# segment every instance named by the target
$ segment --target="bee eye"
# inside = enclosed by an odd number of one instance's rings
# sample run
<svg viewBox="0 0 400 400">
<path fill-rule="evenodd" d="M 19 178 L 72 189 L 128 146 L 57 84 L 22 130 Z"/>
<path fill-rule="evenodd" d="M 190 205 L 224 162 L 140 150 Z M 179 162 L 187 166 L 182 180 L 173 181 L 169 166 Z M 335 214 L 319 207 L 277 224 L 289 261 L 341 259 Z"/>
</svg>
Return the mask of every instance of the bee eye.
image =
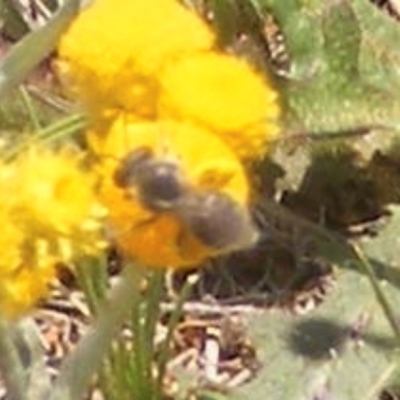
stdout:
<svg viewBox="0 0 400 400">
<path fill-rule="evenodd" d="M 152 156 L 152 150 L 146 147 L 142 147 L 129 152 L 124 157 L 121 161 L 120 164 L 114 172 L 113 176 L 113 180 L 116 186 L 122 188 L 126 188 L 135 184 L 136 177 L 142 168 L 151 162 Z"/>
</svg>

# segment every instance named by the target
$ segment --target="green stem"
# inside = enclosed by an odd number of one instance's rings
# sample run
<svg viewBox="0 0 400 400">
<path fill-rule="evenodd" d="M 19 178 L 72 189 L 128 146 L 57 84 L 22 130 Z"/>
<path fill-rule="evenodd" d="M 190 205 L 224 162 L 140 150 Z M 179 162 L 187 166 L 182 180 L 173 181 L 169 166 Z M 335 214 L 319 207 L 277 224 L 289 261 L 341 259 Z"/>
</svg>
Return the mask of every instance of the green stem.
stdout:
<svg viewBox="0 0 400 400">
<path fill-rule="evenodd" d="M 81 398 L 90 385 L 91 380 L 102 364 L 112 341 L 120 329 L 130 308 L 126 306 L 139 300 L 139 289 L 140 279 L 138 269 L 134 266 L 129 266 L 121 276 L 121 281 L 113 288 L 109 299 L 103 306 L 98 315 L 98 319 L 92 325 L 91 329 L 79 343 L 75 349 L 65 360 L 60 370 L 60 374 L 55 383 L 53 392 L 44 400 L 76 400 Z"/>
<path fill-rule="evenodd" d="M 87 123 L 85 116 L 82 114 L 77 113 L 69 116 L 63 119 L 58 121 L 47 127 L 40 130 L 35 138 L 40 139 L 44 141 L 49 141 L 68 136 L 86 127 Z"/>
<path fill-rule="evenodd" d="M 142 349 L 140 340 L 141 336 L 142 301 L 139 298 L 138 302 L 132 304 L 133 306 L 131 312 L 131 327 L 133 335 L 133 348 L 131 354 L 131 372 L 132 392 L 136 395 L 142 393 L 143 379 L 143 357 L 141 353 Z"/>
<path fill-rule="evenodd" d="M 154 394 L 153 367 L 154 339 L 158 319 L 165 272 L 161 270 L 151 272 L 148 282 L 148 287 L 140 302 L 134 306 L 132 314 L 132 328 L 134 339 L 134 350 L 132 354 L 133 359 L 134 383 L 134 392 L 137 397 L 148 399 L 152 399 Z"/>
<path fill-rule="evenodd" d="M 107 268 L 105 256 L 100 257 L 87 257 L 81 262 L 77 263 L 76 270 L 77 281 L 81 290 L 83 291 L 90 310 L 91 315 L 97 316 L 99 305 L 100 307 L 106 296 L 107 284 Z"/>
<path fill-rule="evenodd" d="M 2 318 L 0 318 L 0 366 L 7 390 L 7 397 L 11 400 L 26 400 L 26 379 L 22 363 L 16 347 L 12 339 L 12 335 L 10 333 L 10 328 L 6 321 Z"/>
<path fill-rule="evenodd" d="M 46 25 L 25 36 L 22 40 L 15 44 L 3 59 L 0 64 L 0 100 L 4 99 L 9 91 L 24 80 L 30 71 L 44 59 L 57 46 L 59 39 L 66 29 L 74 16 L 78 13 L 80 5 L 80 0 L 70 0 L 63 3 L 63 4 Z"/>
<path fill-rule="evenodd" d="M 39 399 L 46 393 L 50 393 L 52 386 L 52 380 L 45 361 L 43 343 L 41 336 L 40 330 L 32 317 L 25 317 L 16 324 L 12 326 L 11 333 L 14 343 L 20 355 L 20 359 L 27 374 L 27 387 L 26 389 L 27 393 L 26 397 L 29 399 Z"/>
<path fill-rule="evenodd" d="M 46 141 L 56 140 L 56 139 L 70 135 L 85 127 L 86 121 L 82 114 L 74 114 L 56 122 L 49 126 L 38 131 L 32 138 L 32 140 L 28 140 L 20 142 L 7 151 L 2 157 L 2 159 L 7 161 L 11 160 L 30 145 L 34 141 L 35 143 L 39 141 L 45 142 Z"/>
<path fill-rule="evenodd" d="M 40 130 L 41 126 L 36 114 L 31 98 L 25 87 L 21 85 L 19 88 L 22 100 L 27 110 L 32 126 L 33 130 L 36 131 Z"/>
<path fill-rule="evenodd" d="M 368 278 L 371 284 L 374 291 L 376 297 L 384 313 L 386 318 L 391 326 L 397 342 L 397 344 L 400 348 L 400 328 L 397 320 L 392 310 L 391 306 L 379 284 L 373 268 L 369 260 L 365 257 L 363 253 L 357 246 L 353 246 L 353 249 L 361 267 L 364 271 Z"/>
<path fill-rule="evenodd" d="M 146 307 L 144 318 L 144 325 L 142 331 L 142 347 L 145 379 L 148 399 L 152 399 L 154 394 L 154 384 L 152 371 L 154 351 L 154 340 L 159 316 L 161 299 L 163 291 L 163 285 L 165 276 L 165 272 L 162 270 L 153 271 L 149 284 L 148 292 L 145 297 Z M 141 393 L 142 396 L 146 395 Z"/>
<path fill-rule="evenodd" d="M 161 347 L 158 359 L 158 377 L 156 389 L 156 394 L 153 398 L 157 400 L 161 398 L 163 381 L 166 370 L 167 363 L 169 359 L 170 355 L 170 345 L 172 341 L 173 334 L 176 327 L 182 314 L 183 306 L 185 302 L 189 297 L 193 287 L 198 280 L 198 276 L 196 273 L 195 275 L 191 275 L 187 278 L 179 296 L 174 310 L 171 315 L 169 320 L 167 332 L 166 337 Z"/>
</svg>

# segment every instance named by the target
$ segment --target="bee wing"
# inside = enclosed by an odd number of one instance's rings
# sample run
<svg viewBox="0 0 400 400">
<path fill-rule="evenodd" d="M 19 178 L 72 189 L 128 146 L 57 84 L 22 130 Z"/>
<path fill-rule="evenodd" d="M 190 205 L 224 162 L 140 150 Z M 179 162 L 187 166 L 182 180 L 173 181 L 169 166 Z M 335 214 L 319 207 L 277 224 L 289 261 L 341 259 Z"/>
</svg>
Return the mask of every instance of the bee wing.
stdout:
<svg viewBox="0 0 400 400">
<path fill-rule="evenodd" d="M 258 231 L 254 225 L 249 211 L 242 207 L 228 196 L 222 193 L 208 191 L 210 192 L 192 192 L 182 197 L 176 207 L 176 212 L 185 227 L 205 245 L 215 249 L 220 253 L 247 248 L 253 246 L 258 239 L 259 235 Z"/>
</svg>

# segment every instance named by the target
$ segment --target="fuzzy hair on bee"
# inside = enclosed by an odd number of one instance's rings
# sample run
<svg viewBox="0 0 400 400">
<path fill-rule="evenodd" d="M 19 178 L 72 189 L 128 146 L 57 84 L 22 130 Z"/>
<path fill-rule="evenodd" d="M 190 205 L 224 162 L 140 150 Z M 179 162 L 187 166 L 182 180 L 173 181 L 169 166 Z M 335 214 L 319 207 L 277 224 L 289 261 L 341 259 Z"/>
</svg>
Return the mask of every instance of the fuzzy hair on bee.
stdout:
<svg viewBox="0 0 400 400">
<path fill-rule="evenodd" d="M 164 211 L 173 208 L 175 201 L 181 197 L 186 190 L 178 165 L 172 161 L 155 159 L 150 148 L 142 147 L 129 152 L 121 161 L 114 173 L 113 179 L 116 186 L 128 190 L 133 187 L 138 194 L 139 199 L 143 205 L 153 211 Z"/>
<path fill-rule="evenodd" d="M 172 213 L 189 232 L 193 235 L 204 245 L 221 253 L 248 248 L 255 244 L 258 239 L 258 231 L 252 220 L 249 210 L 238 204 L 226 194 L 216 191 L 195 188 L 186 181 L 184 174 L 178 163 L 162 157 L 155 157 L 151 149 L 144 147 L 130 151 L 120 162 L 113 175 L 115 185 L 128 191 L 133 189 L 142 205 L 155 213 L 166 212 Z"/>
<path fill-rule="evenodd" d="M 175 210 L 176 214 L 185 226 L 205 245 L 218 251 L 225 252 L 248 248 L 254 245 L 258 239 L 259 234 L 253 223 L 250 213 L 243 207 L 238 204 L 226 194 L 212 191 L 201 191 L 197 192 L 191 192 L 180 198 L 176 205 Z"/>
</svg>

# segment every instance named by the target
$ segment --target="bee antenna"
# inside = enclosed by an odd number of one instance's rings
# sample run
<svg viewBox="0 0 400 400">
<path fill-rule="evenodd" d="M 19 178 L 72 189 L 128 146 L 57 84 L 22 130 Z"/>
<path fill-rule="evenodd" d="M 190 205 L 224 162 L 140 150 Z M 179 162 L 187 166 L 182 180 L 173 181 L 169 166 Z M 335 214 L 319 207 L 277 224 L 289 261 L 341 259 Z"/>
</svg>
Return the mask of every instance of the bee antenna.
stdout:
<svg viewBox="0 0 400 400">
<path fill-rule="evenodd" d="M 100 161 L 103 159 L 109 159 L 115 161 L 119 161 L 119 158 L 114 156 L 110 154 L 98 153 L 90 152 L 89 155 L 94 161 Z"/>
</svg>

